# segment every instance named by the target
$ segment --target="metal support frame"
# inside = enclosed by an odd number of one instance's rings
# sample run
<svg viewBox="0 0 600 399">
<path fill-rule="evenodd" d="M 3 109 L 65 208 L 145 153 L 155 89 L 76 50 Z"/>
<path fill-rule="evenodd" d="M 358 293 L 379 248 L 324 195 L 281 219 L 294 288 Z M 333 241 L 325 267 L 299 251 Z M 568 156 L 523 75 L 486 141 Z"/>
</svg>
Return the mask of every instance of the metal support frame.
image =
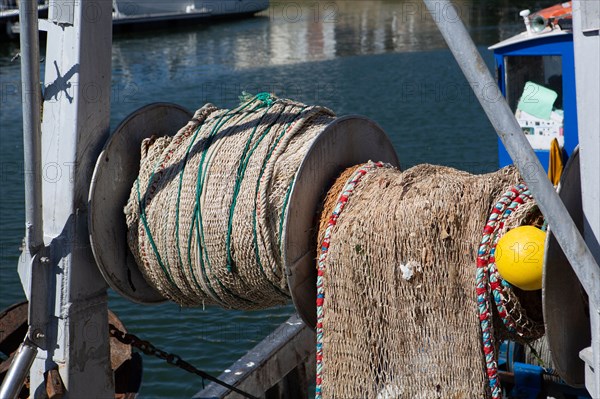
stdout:
<svg viewBox="0 0 600 399">
<path fill-rule="evenodd" d="M 496 82 L 480 55 L 461 20 L 459 10 L 448 0 L 423 0 L 497 133 L 533 194 L 542 212 L 551 226 L 557 240 L 590 298 L 590 307 L 594 353 L 594 361 L 592 366 L 596 371 L 595 381 L 598 382 L 598 371 L 600 367 L 600 355 L 598 345 L 600 330 L 598 326 L 600 322 L 600 269 L 592 253 L 546 175 L 544 170 L 499 89 Z M 595 227 L 587 226 L 592 230 L 599 230 L 598 221 L 589 219 L 598 215 L 598 143 L 597 124 L 590 118 L 587 123 L 583 119 L 579 120 L 580 139 L 582 155 L 582 184 L 583 186 L 584 152 L 588 136 L 595 136 L 588 148 L 589 168 L 595 162 L 595 169 L 587 171 L 590 196 L 584 193 L 583 199 L 589 205 L 584 210 L 588 223 L 595 223 Z M 598 91 L 588 86 L 597 81 L 598 62 L 585 66 L 584 71 L 597 78 L 584 82 L 579 68 L 583 63 L 583 52 L 576 50 L 577 82 L 583 87 L 578 92 L 578 105 L 584 105 L 580 93 L 591 92 L 597 108 Z M 576 33 L 576 43 L 583 47 L 582 34 L 576 31 L 581 15 L 574 11 L 574 29 Z M 580 115 L 585 115 L 588 104 L 578 110 Z M 595 113 L 597 121 L 598 109 L 589 108 L 587 113 Z M 591 39 L 585 47 L 594 45 Z M 594 52 L 598 54 L 597 39 Z M 582 2 L 574 3 L 574 9 Z M 593 242 L 587 236 L 589 245 Z"/>
<path fill-rule="evenodd" d="M 25 223 L 26 231 L 24 252 L 20 260 L 25 263 L 28 276 L 27 283 L 30 295 L 28 337 L 34 345 L 43 347 L 45 343 L 43 332 L 47 326 L 46 307 L 47 299 L 42 291 L 47 281 L 47 275 L 45 266 L 40 260 L 45 259 L 44 252 L 42 185 L 41 138 L 41 100 L 39 39 L 37 15 L 37 0 L 28 0 L 20 2 L 20 20 L 22 31 L 20 36 L 21 58 L 22 101 L 25 180 Z"/>
<path fill-rule="evenodd" d="M 22 277 L 33 311 L 46 316 L 47 326 L 35 336 L 44 337 L 44 344 L 33 364 L 30 375 L 32 398 L 45 395 L 44 373 L 57 366 L 69 397 L 114 397 L 113 379 L 109 356 L 109 350 L 106 285 L 95 264 L 89 243 L 87 224 L 87 198 L 94 163 L 109 133 L 111 68 L 112 24 L 111 1 L 82 0 L 70 3 L 67 10 L 65 1 L 51 1 L 50 5 L 54 18 L 44 24 L 47 28 L 47 42 L 41 147 L 42 155 L 37 176 L 42 178 L 44 242 L 46 250 L 34 268 L 42 264 L 46 274 L 43 282 L 35 286 L 35 272 Z M 64 13 L 70 18 L 57 18 L 57 12 Z M 34 111 L 39 116 L 39 106 Z M 39 68 L 39 63 L 30 68 Z"/>
<path fill-rule="evenodd" d="M 24 271 L 27 275 L 25 286 L 27 291 L 32 292 L 31 285 L 43 285 L 46 276 L 39 261 L 40 250 L 44 247 L 43 234 L 41 152 L 41 127 L 40 123 L 41 105 L 39 40 L 38 34 L 38 5 L 36 0 L 27 0 L 19 2 L 19 11 L 21 30 L 20 36 L 23 130 L 24 165 L 25 171 L 25 245 L 21 259 L 24 265 Z M 39 307 L 28 306 L 29 329 L 25 340 L 14 359 L 0 390 L 0 398 L 13 398 L 18 395 L 37 353 L 38 344 L 29 339 L 37 334 L 42 342 L 45 335 L 40 331 L 46 327 L 45 298 L 39 296 Z"/>
</svg>

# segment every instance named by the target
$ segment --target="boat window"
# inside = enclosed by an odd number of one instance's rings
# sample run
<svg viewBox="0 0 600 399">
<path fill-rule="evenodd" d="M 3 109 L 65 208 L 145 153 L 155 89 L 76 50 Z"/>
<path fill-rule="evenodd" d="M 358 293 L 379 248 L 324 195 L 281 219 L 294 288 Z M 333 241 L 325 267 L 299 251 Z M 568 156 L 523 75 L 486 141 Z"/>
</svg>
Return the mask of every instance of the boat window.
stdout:
<svg viewBox="0 0 600 399">
<path fill-rule="evenodd" d="M 534 149 L 549 151 L 553 141 L 557 141 L 559 147 L 564 147 L 564 123 L 562 77 L 562 61 L 560 56 L 506 56 L 505 60 L 506 76 L 506 92 L 508 104 L 515 114 L 517 120 L 528 140 Z"/>
<path fill-rule="evenodd" d="M 506 96 L 509 105 L 515 113 L 521 96 L 528 94 L 524 92 L 527 82 L 531 82 L 556 92 L 557 97 L 554 103 L 554 108 L 563 110 L 562 69 L 562 61 L 561 56 L 506 56 L 504 61 L 505 65 Z"/>
</svg>

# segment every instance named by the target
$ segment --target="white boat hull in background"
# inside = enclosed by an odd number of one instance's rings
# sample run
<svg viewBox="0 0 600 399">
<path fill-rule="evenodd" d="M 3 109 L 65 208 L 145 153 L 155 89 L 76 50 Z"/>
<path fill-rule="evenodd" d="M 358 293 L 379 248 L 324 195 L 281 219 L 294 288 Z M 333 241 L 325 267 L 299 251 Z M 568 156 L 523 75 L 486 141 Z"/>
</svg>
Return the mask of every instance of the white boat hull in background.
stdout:
<svg viewBox="0 0 600 399">
<path fill-rule="evenodd" d="M 121 28 L 129 25 L 157 23 L 161 25 L 167 24 L 171 21 L 186 21 L 220 19 L 249 16 L 267 9 L 269 5 L 269 0 L 129 0 L 113 0 L 113 25 Z M 20 30 L 18 21 L 19 17 L 18 10 L 14 4 L 7 4 L 1 3 L 0 12 L 0 37 L 17 38 Z M 45 19 L 48 15 L 49 7 L 48 2 L 40 2 L 38 8 L 39 18 Z M 41 30 L 44 30 L 43 25 L 40 25 Z"/>
<path fill-rule="evenodd" d="M 269 5 L 269 0 L 195 0 L 176 1 L 154 0 L 137 1 L 125 0 L 113 0 L 113 23 L 116 24 L 151 21 L 180 19 L 213 18 L 253 14 L 265 10 Z"/>
</svg>

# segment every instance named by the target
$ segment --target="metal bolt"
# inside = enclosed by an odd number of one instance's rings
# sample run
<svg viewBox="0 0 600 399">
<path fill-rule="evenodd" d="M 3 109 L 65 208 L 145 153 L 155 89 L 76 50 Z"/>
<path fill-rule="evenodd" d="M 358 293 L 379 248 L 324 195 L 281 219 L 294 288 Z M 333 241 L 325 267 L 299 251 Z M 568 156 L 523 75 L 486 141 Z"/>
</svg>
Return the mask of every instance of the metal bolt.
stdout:
<svg viewBox="0 0 600 399">
<path fill-rule="evenodd" d="M 33 335 L 34 337 L 34 339 L 41 339 L 45 338 L 45 334 L 42 332 L 38 330 L 36 330 Z"/>
</svg>

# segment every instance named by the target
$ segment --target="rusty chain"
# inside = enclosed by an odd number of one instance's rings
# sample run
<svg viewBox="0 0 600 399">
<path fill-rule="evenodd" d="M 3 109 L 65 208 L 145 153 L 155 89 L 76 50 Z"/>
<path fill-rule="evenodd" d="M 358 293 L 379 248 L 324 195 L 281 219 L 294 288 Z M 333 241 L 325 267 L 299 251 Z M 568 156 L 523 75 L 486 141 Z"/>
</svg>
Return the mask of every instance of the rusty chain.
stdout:
<svg viewBox="0 0 600 399">
<path fill-rule="evenodd" d="M 249 399 L 258 399 L 258 398 L 231 385 L 203 371 L 198 369 L 175 354 L 167 352 L 156 347 L 148 341 L 141 339 L 133 334 L 125 333 L 112 324 L 109 324 L 109 329 L 110 335 L 119 341 L 125 344 L 136 348 L 146 355 L 153 356 L 158 358 L 173 366 L 177 367 L 188 372 L 199 376 L 204 379 L 214 382 Z"/>
</svg>

